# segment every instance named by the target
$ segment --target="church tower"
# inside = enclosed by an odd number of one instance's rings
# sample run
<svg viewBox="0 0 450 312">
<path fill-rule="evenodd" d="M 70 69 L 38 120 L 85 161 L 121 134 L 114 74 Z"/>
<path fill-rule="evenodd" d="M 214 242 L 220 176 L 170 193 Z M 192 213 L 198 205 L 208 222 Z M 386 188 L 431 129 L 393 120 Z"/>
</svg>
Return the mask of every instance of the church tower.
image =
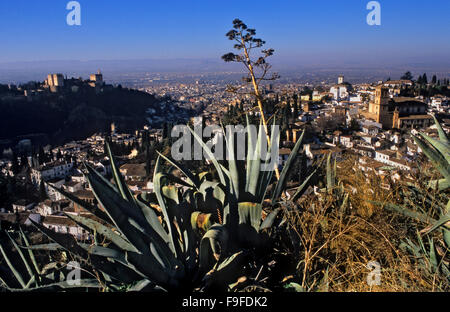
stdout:
<svg viewBox="0 0 450 312">
<path fill-rule="evenodd" d="M 389 103 L 390 101 L 389 92 L 387 88 L 381 85 L 376 87 L 375 93 L 375 97 L 374 102 L 369 103 L 369 113 L 376 116 L 375 121 L 382 124 L 383 128 L 392 128 L 392 117 L 389 113 Z"/>
</svg>

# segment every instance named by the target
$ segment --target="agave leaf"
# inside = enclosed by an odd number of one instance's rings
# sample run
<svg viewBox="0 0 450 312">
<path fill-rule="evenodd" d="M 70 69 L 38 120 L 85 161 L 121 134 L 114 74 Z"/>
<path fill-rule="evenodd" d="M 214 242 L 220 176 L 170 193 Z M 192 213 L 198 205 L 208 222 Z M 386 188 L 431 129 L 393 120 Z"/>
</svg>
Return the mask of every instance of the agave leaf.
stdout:
<svg viewBox="0 0 450 312">
<path fill-rule="evenodd" d="M 169 208 L 166 203 L 165 199 L 163 198 L 162 191 L 162 186 L 161 181 L 164 176 L 160 171 L 161 170 L 160 165 L 160 157 L 158 157 L 155 167 L 153 181 L 154 186 L 154 190 L 161 208 L 163 215 L 167 225 L 168 233 L 170 240 L 169 247 L 177 259 L 180 252 L 178 243 L 176 243 L 177 241 L 174 230 L 171 223 L 172 217 L 169 216 Z"/>
<path fill-rule="evenodd" d="M 14 276 L 21 286 L 23 288 L 27 287 L 26 286 L 26 282 L 25 284 L 24 279 L 21 274 L 14 266 L 7 255 L 6 252 L 3 247 L 1 241 L 0 242 L 0 251 L 6 263 L 10 269 Z"/>
<path fill-rule="evenodd" d="M 191 214 L 191 224 L 192 228 L 196 230 L 200 230 L 200 229 L 206 232 L 210 229 L 213 224 L 212 221 L 212 213 L 206 214 L 199 211 L 196 211 Z"/>
<path fill-rule="evenodd" d="M 130 288 L 129 287 L 128 291 L 133 292 L 138 292 L 142 291 L 148 287 L 151 286 L 153 286 L 153 284 L 150 280 L 146 279 L 144 279 L 137 282 L 137 283 Z"/>
<path fill-rule="evenodd" d="M 102 256 L 100 257 L 110 258 L 118 262 L 125 264 L 127 264 L 125 257 L 125 252 L 114 249 L 100 246 L 96 245 L 92 245 L 83 243 L 79 243 L 79 245 L 91 255 Z"/>
<path fill-rule="evenodd" d="M 198 136 L 198 134 L 189 127 L 188 127 L 195 139 L 202 147 L 202 148 L 207 155 L 213 164 L 219 176 L 220 182 L 224 185 L 226 185 L 225 177 L 224 176 L 223 171 L 217 160 L 209 147 L 203 142 L 202 138 Z"/>
<path fill-rule="evenodd" d="M 285 288 L 287 291 L 292 292 L 305 292 L 305 290 L 302 286 L 297 283 L 293 282 L 291 282 L 286 284 L 282 287 Z"/>
<path fill-rule="evenodd" d="M 239 216 L 239 224 L 247 224 L 252 226 L 256 231 L 257 232 L 259 232 L 260 228 L 261 220 L 262 209 L 262 205 L 258 203 L 244 202 L 242 202 L 238 204 Z"/>
<path fill-rule="evenodd" d="M 253 194 L 255 193 L 250 192 L 249 189 L 251 181 L 251 164 L 252 158 L 254 154 L 254 136 L 253 138 L 254 133 L 251 131 L 250 126 L 248 115 L 247 113 L 246 115 L 246 119 L 248 138 L 247 150 L 246 169 L 246 184 L 245 191 Z"/>
<path fill-rule="evenodd" d="M 321 283 L 323 286 L 323 291 L 325 292 L 329 292 L 329 266 L 327 266 L 327 268 L 325 272 L 324 276 Z"/>
<path fill-rule="evenodd" d="M 196 176 L 181 164 L 178 162 L 170 158 L 165 156 L 159 152 L 157 152 L 160 156 L 183 173 L 186 177 L 190 186 L 194 187 L 198 189 L 200 182 L 199 177 Z"/>
<path fill-rule="evenodd" d="M 125 182 L 123 177 L 118 167 L 114 156 L 112 153 L 110 146 L 108 142 L 106 142 L 106 148 L 108 156 L 109 157 L 112 171 L 114 180 L 117 188 L 124 199 L 134 203 L 135 199 L 128 186 Z"/>
<path fill-rule="evenodd" d="M 8 285 L 5 280 L 2 279 L 0 275 L 0 290 L 2 287 L 8 289 Z"/>
<path fill-rule="evenodd" d="M 261 230 L 267 229 L 271 227 L 276 219 L 276 218 L 278 214 L 281 210 L 281 208 L 278 208 L 274 210 L 268 215 L 266 217 L 262 223 L 260 229 Z"/>
<path fill-rule="evenodd" d="M 67 213 L 65 215 L 77 223 L 90 229 L 95 232 L 104 236 L 113 243 L 120 248 L 127 251 L 131 251 L 138 252 L 138 250 L 127 240 L 111 230 L 109 227 L 105 226 L 98 222 L 94 220 L 80 216 L 74 215 Z"/>
<path fill-rule="evenodd" d="M 280 197 L 283 190 L 286 184 L 287 176 L 290 169 L 290 167 L 294 162 L 298 155 L 299 150 L 301 146 L 305 132 L 306 131 L 303 131 L 301 136 L 297 142 L 296 143 L 292 151 L 289 156 L 287 161 L 282 170 L 279 181 L 276 185 L 275 190 L 272 196 L 272 202 L 274 202 Z"/>
<path fill-rule="evenodd" d="M 309 175 L 297 189 L 292 198 L 292 201 L 296 201 L 298 198 L 302 196 L 307 189 L 307 185 L 308 186 L 310 181 L 315 174 L 317 173 L 317 169 L 316 169 Z"/>
<path fill-rule="evenodd" d="M 53 251 L 58 251 L 65 250 L 60 244 L 56 243 L 48 243 L 46 244 L 42 244 L 27 246 L 19 246 L 23 249 L 32 250 Z"/>
<path fill-rule="evenodd" d="M 225 191 L 223 190 L 223 186 L 218 182 L 204 181 L 200 187 L 199 191 L 202 195 L 202 204 L 206 210 L 205 212 L 216 212 L 218 208 L 218 201 L 222 207 L 225 205 L 226 195 Z"/>
<path fill-rule="evenodd" d="M 444 241 L 448 249 L 449 247 L 450 249 L 450 230 L 446 229 L 447 228 L 442 228 Z"/>
<path fill-rule="evenodd" d="M 327 191 L 330 192 L 332 191 L 335 185 L 335 180 L 333 177 L 333 172 L 331 168 L 331 153 L 329 153 L 327 157 L 326 169 L 327 185 Z"/>
<path fill-rule="evenodd" d="M 223 253 L 226 249 L 228 244 L 228 232 L 225 226 L 216 224 L 212 226 L 208 232 L 206 232 L 200 242 L 199 258 L 199 262 L 200 270 L 205 273 L 209 271 L 219 260 Z"/>
<path fill-rule="evenodd" d="M 404 215 L 408 217 L 414 218 L 420 221 L 427 223 L 433 220 L 426 215 L 410 209 L 403 207 L 390 203 L 384 203 L 373 201 L 367 201 L 370 203 L 376 205 L 383 206 L 387 209 L 391 211 L 397 212 Z"/>
<path fill-rule="evenodd" d="M 227 176 L 229 180 L 230 178 L 230 172 L 226 167 L 219 163 L 219 165 L 222 171 L 225 175 L 226 178 Z M 226 185 L 225 183 L 224 185 Z"/>
<path fill-rule="evenodd" d="M 252 131 L 248 131 L 249 135 L 247 163 L 247 174 L 246 191 L 253 195 L 257 196 L 257 189 L 260 175 L 261 171 L 261 156 L 260 158 L 262 147 L 262 143 L 263 141 L 262 136 L 265 135 L 264 131 L 261 124 L 259 126 L 259 132 L 257 137 L 256 146 L 254 147 Z"/>
<path fill-rule="evenodd" d="M 84 248 L 78 244 L 74 237 L 68 234 L 57 233 L 31 220 L 31 223 L 40 231 L 50 239 L 58 244 L 67 251 L 82 260 L 89 260 L 97 269 L 117 279 L 127 282 L 134 280 L 136 277 L 136 272 L 132 266 L 126 265 L 126 262 L 121 264 L 113 262 L 107 261 L 101 257 L 90 253 Z M 146 258 L 148 263 L 152 263 L 153 266 L 163 272 L 166 270 L 149 254 L 142 257 Z"/>
<path fill-rule="evenodd" d="M 270 183 L 272 178 L 273 174 L 275 168 L 269 170 L 264 170 L 259 180 L 258 186 L 256 192 L 256 197 L 258 201 L 262 204 L 264 200 Z M 275 133 L 275 117 L 273 125 L 271 132 L 271 143 L 268 148 L 268 153 L 271 154 L 273 148 L 279 148 L 279 144 L 280 134 L 279 132 Z M 260 133 L 262 136 L 265 132 L 261 124 L 260 127 Z M 278 158 L 276 161 L 276 166 L 278 166 Z M 262 137 L 260 141 L 262 143 Z M 257 157 L 257 155 L 254 156 Z M 260 168 L 261 171 L 261 165 Z"/>
<path fill-rule="evenodd" d="M 447 144 L 442 142 L 438 140 L 436 140 L 423 133 L 420 133 L 421 136 L 427 141 L 438 151 L 443 155 L 445 159 L 449 164 L 450 166 L 450 147 L 448 143 Z"/>
<path fill-rule="evenodd" d="M 9 232 L 5 232 L 8 237 L 12 243 L 14 247 L 17 251 L 22 261 L 23 262 L 28 273 L 30 278 L 31 278 L 35 277 L 35 273 L 34 273 L 25 256 L 21 249 L 16 242 L 8 233 Z"/>
<path fill-rule="evenodd" d="M 433 238 L 429 238 L 429 247 L 430 245 L 429 259 L 431 266 L 433 272 L 437 272 L 439 266 L 434 243 Z"/>
<path fill-rule="evenodd" d="M 40 274 L 40 270 L 33 252 L 32 250 L 28 249 L 28 252 L 29 256 L 37 274 Z M 30 247 L 30 244 L 27 237 L 26 236 L 21 227 L 19 227 L 20 233 L 24 242 L 26 247 Z"/>
<path fill-rule="evenodd" d="M 449 215 L 445 215 L 443 216 L 430 227 L 432 228 L 427 229 L 425 232 L 425 234 L 431 233 L 432 232 L 445 224 L 450 221 L 450 213 Z"/>
<path fill-rule="evenodd" d="M 67 192 L 62 189 L 57 188 L 50 184 L 48 184 L 49 186 L 71 201 L 77 204 L 101 219 L 108 223 L 112 223 L 112 222 L 108 215 L 106 214 L 97 207 L 93 205 L 92 205 L 85 201 L 78 198 L 70 193 Z"/>
<path fill-rule="evenodd" d="M 182 185 L 188 187 L 197 189 L 195 185 L 191 184 L 190 183 L 183 180 L 171 174 L 167 174 L 167 172 L 165 175 L 168 180 L 174 183 Z"/>
<path fill-rule="evenodd" d="M 227 148 L 228 163 L 229 175 L 231 184 L 230 185 L 232 193 L 237 198 L 239 198 L 240 187 L 239 178 L 239 174 L 236 156 L 235 153 L 235 135 L 233 131 L 227 131 L 226 134 L 226 140 L 225 140 Z"/>
<path fill-rule="evenodd" d="M 150 280 L 164 288 L 165 288 L 172 284 L 172 283 L 176 283 L 176 279 L 172 278 L 173 273 L 171 274 L 169 273 L 170 271 L 159 266 L 153 261 L 149 263 L 149 258 L 137 253 L 125 252 L 126 261 L 134 266 L 136 270 L 144 276 L 148 277 Z"/>
<path fill-rule="evenodd" d="M 15 289 L 9 288 L 10 291 L 15 292 L 21 292 L 25 291 L 28 292 L 38 292 L 51 291 L 71 289 L 90 288 L 102 288 L 102 286 L 97 279 L 82 279 L 77 283 L 67 281 L 63 281 L 33 288 L 23 289 Z"/>
<path fill-rule="evenodd" d="M 170 238 L 168 234 L 163 227 L 157 215 L 153 209 L 149 207 L 144 203 L 138 200 L 137 199 L 137 203 L 141 209 L 148 223 L 151 227 L 153 229 L 154 229 L 167 245 L 170 245 Z"/>
<path fill-rule="evenodd" d="M 193 230 L 193 229 L 188 222 L 189 218 L 187 217 L 184 221 L 185 225 L 183 225 L 182 233 L 184 249 L 184 263 L 183 261 L 185 267 L 188 272 L 192 272 L 197 266 L 197 248 L 198 248 L 196 235 Z M 183 203 L 184 205 L 187 203 Z"/>
<path fill-rule="evenodd" d="M 57 233 L 51 230 L 40 224 L 30 220 L 31 223 L 41 232 L 53 241 L 57 243 L 67 251 L 73 254 L 82 259 L 88 259 L 88 253 L 80 246 L 78 244 L 75 238 L 71 235 L 67 234 Z"/>
<path fill-rule="evenodd" d="M 430 160 L 436 169 L 437 170 L 448 180 L 450 180 L 450 167 L 447 162 L 443 155 L 440 154 L 434 147 L 427 145 L 424 141 L 417 137 L 413 136 L 414 140 L 424 153 Z"/>
<path fill-rule="evenodd" d="M 203 280 L 205 284 L 206 289 L 220 287 L 220 288 L 227 287 L 229 283 L 234 282 L 241 274 L 242 276 L 241 268 L 248 255 L 248 252 L 240 251 L 225 259 L 219 263 L 216 264 L 215 268 L 206 274 Z"/>
<path fill-rule="evenodd" d="M 272 179 L 274 170 L 276 168 L 274 168 L 270 170 L 264 170 L 261 177 L 257 188 L 256 195 L 259 202 L 261 203 L 264 201 L 268 188 L 269 185 Z M 272 128 L 271 135 L 271 143 L 269 147 L 269 154 L 273 153 L 272 152 L 272 148 L 279 148 L 279 145 L 280 133 L 275 134 L 275 118 L 274 120 L 274 124 Z M 276 164 L 278 167 L 278 160 L 276 160 Z M 261 134 L 263 130 L 261 127 L 260 132 Z"/>
<path fill-rule="evenodd" d="M 445 132 L 438 121 L 437 120 L 435 116 L 433 114 L 433 118 L 435 122 L 439 136 L 440 141 L 442 141 L 442 143 L 449 145 L 450 143 L 450 142 Z"/>
<path fill-rule="evenodd" d="M 88 165 L 86 165 L 87 169 L 89 173 L 87 179 L 97 199 L 102 205 L 106 209 L 113 203 L 119 207 L 123 207 L 121 212 L 132 218 L 139 224 L 144 227 L 146 226 L 146 221 L 142 211 L 138 208 L 137 204 L 134 199 L 131 201 L 123 198 L 117 188 L 112 187 L 110 183 L 105 183 L 106 179 L 99 173 L 95 169 Z"/>
<path fill-rule="evenodd" d="M 343 211 L 344 211 L 344 210 L 346 207 L 348 202 L 349 194 L 347 193 L 345 193 L 344 198 L 341 205 L 340 210 Z"/>
<path fill-rule="evenodd" d="M 108 214 L 113 221 L 115 225 L 131 244 L 133 244 L 141 253 L 149 255 L 149 242 L 145 240 L 146 238 L 150 240 L 158 246 L 157 251 L 160 255 L 154 255 L 158 258 L 162 258 L 167 265 L 174 265 L 176 261 L 170 248 L 160 235 L 150 226 L 138 205 L 136 202 L 129 202 L 122 198 L 115 190 L 111 189 L 109 185 L 105 184 L 98 173 L 94 172 L 90 167 L 90 174 L 88 176 L 88 180 L 98 201 L 104 206 Z M 155 190 L 157 188 L 155 183 Z"/>
<path fill-rule="evenodd" d="M 438 190 L 441 191 L 445 190 L 449 188 L 450 188 L 450 179 L 440 179 L 438 180 L 434 180 L 429 182 L 428 186 L 431 188 L 435 189 L 438 184 Z"/>
</svg>

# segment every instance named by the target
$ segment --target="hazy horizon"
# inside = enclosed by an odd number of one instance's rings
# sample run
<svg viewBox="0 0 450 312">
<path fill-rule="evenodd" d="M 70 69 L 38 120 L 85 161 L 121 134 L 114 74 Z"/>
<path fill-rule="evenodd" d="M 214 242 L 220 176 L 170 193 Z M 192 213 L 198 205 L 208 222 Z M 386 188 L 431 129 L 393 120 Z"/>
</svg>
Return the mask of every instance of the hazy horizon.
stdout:
<svg viewBox="0 0 450 312">
<path fill-rule="evenodd" d="M 224 63 L 218 56 L 217 58 L 202 58 L 194 59 L 190 58 L 115 60 L 55 60 L 0 63 L 0 83 L 24 83 L 30 81 L 43 81 L 48 73 L 61 73 L 70 77 L 79 77 L 88 78 L 88 75 L 100 69 L 104 73 L 106 81 L 120 82 L 120 77 L 125 77 L 129 74 L 159 73 L 164 74 L 192 74 L 197 75 L 218 73 L 241 73 L 243 69 L 241 64 Z M 423 62 L 417 60 L 409 63 L 405 62 L 377 63 L 358 62 L 354 60 L 350 62 L 329 61 L 320 63 L 306 62 L 302 59 L 285 59 L 275 58 L 271 61 L 274 70 L 285 76 L 297 76 L 317 72 L 340 73 L 352 76 L 358 81 L 368 75 L 374 79 L 385 79 L 389 77 L 396 79 L 406 71 L 411 71 L 415 75 L 424 73 L 435 74 L 439 77 L 448 77 L 450 73 L 450 62 L 444 62 L 434 59 Z"/>
<path fill-rule="evenodd" d="M 192 73 L 240 71 L 240 67 L 225 63 L 219 58 L 224 54 L 233 50 L 233 43 L 224 36 L 232 26 L 233 19 L 240 18 L 251 28 L 256 28 L 256 37 L 260 37 L 267 42 L 265 47 L 275 49 L 275 54 L 270 61 L 277 72 L 298 72 L 323 69 L 340 71 L 351 70 L 374 70 L 374 74 L 398 76 L 402 71 L 409 70 L 416 73 L 427 72 L 444 76 L 450 74 L 450 42 L 447 38 L 450 30 L 447 13 L 450 8 L 450 2 L 445 0 L 423 1 L 378 1 L 381 6 L 381 25 L 369 26 L 366 20 L 368 0 L 350 0 L 343 2 L 328 0 L 315 1 L 307 0 L 295 0 L 246 2 L 232 0 L 224 2 L 199 0 L 187 1 L 134 1 L 130 5 L 118 0 L 77 1 L 81 4 L 81 26 L 68 26 L 66 19 L 69 12 L 66 8 L 68 1 L 35 1 L 17 0 L 12 3 L 6 1 L 0 2 L 0 35 L 2 39 L 2 52 L 0 56 L 0 82 L 25 82 L 31 80 L 43 80 L 47 73 L 58 71 L 68 75 L 77 74 L 84 76 L 101 68 L 105 73 L 123 74 L 134 72 L 187 72 Z"/>
</svg>

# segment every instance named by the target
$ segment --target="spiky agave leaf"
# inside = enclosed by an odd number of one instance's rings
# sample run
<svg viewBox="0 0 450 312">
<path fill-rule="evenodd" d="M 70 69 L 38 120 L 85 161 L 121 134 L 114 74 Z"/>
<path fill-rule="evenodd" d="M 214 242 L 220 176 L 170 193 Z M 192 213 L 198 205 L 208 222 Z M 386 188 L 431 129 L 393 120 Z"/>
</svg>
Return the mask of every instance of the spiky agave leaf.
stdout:
<svg viewBox="0 0 450 312">
<path fill-rule="evenodd" d="M 413 139 L 432 163 L 435 168 L 442 174 L 447 181 L 450 181 L 450 168 L 449 164 L 443 155 L 437 150 L 432 146 L 428 145 L 422 140 L 419 138 L 414 136 Z"/>
<path fill-rule="evenodd" d="M 286 162 L 280 175 L 280 178 L 276 185 L 275 189 L 272 196 L 272 202 L 274 203 L 280 197 L 283 190 L 287 182 L 287 176 L 291 166 L 294 162 L 298 155 L 303 139 L 305 132 L 306 131 L 303 131 L 301 136 L 298 141 L 297 141 Z"/>
<path fill-rule="evenodd" d="M 449 145 L 450 143 L 450 141 L 447 136 L 445 132 L 440 124 L 434 115 L 433 114 L 433 118 L 436 125 L 440 141 L 442 141 L 442 143 Z"/>
</svg>

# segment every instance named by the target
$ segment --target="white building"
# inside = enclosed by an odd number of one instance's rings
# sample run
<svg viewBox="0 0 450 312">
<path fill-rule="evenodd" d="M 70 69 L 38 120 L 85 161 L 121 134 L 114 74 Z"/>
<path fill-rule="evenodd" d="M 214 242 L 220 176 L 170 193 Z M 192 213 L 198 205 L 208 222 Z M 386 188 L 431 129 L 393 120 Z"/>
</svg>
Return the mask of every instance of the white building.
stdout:
<svg viewBox="0 0 450 312">
<path fill-rule="evenodd" d="M 381 151 L 375 151 L 375 160 L 388 165 L 394 167 L 404 170 L 411 170 L 411 167 L 405 160 L 396 158 L 397 153 L 396 151 L 388 150 L 383 150 Z"/>
<path fill-rule="evenodd" d="M 80 227 L 72 220 L 65 216 L 45 216 L 42 221 L 43 226 L 58 233 L 66 234 L 70 234 L 76 238 L 80 240 L 85 240 L 90 236 L 89 232 Z"/>
<path fill-rule="evenodd" d="M 40 184 L 41 180 L 48 181 L 57 178 L 65 178 L 69 173 L 73 167 L 74 163 L 60 162 L 54 162 L 47 164 L 43 165 L 38 168 L 32 168 L 31 173 L 31 177 L 32 183 L 36 186 Z"/>
<path fill-rule="evenodd" d="M 338 101 L 338 102 L 342 100 L 348 100 L 350 93 L 353 89 L 351 85 L 349 83 L 345 82 L 344 81 L 344 76 L 339 76 L 338 80 L 338 84 L 334 85 L 330 88 L 330 92 L 332 95 L 334 100 Z"/>
</svg>

